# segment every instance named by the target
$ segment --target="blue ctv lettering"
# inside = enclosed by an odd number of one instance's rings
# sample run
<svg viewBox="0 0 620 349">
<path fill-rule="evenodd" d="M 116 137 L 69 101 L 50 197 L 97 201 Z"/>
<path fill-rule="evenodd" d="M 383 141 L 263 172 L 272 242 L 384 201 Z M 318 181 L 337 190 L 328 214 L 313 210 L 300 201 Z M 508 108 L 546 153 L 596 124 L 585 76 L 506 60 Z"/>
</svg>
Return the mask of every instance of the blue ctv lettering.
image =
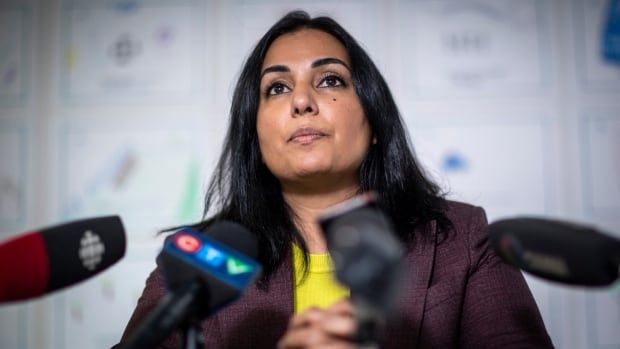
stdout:
<svg viewBox="0 0 620 349">
<path fill-rule="evenodd" d="M 204 245 L 202 251 L 200 251 L 199 256 L 207 262 L 210 266 L 217 268 L 221 266 L 226 260 L 226 255 L 220 251 L 208 245 Z"/>
</svg>

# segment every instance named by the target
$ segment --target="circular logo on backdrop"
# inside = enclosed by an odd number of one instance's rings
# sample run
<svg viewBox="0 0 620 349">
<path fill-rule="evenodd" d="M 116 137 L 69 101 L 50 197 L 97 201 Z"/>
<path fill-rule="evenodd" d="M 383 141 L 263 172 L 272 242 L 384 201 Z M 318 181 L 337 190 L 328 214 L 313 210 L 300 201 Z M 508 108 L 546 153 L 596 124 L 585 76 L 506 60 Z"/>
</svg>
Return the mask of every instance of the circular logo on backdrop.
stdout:
<svg viewBox="0 0 620 349">
<path fill-rule="evenodd" d="M 92 271 L 101 263 L 102 257 L 105 252 L 105 247 L 100 238 L 97 234 L 87 229 L 84 233 L 80 241 L 79 256 L 83 266 L 88 270 Z"/>
<path fill-rule="evenodd" d="M 189 234 L 184 234 L 182 233 L 177 235 L 174 241 L 175 244 L 181 251 L 189 253 L 195 253 L 200 249 L 202 245 L 199 239 Z"/>
</svg>

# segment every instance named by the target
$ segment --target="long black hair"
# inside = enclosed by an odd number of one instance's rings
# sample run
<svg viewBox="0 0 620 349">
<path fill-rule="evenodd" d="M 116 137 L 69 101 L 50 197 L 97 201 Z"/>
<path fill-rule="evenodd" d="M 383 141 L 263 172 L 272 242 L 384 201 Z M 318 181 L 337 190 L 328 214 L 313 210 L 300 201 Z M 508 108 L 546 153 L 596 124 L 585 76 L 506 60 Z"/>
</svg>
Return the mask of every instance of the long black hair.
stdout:
<svg viewBox="0 0 620 349">
<path fill-rule="evenodd" d="M 259 262 L 264 266 L 264 281 L 268 278 L 289 251 L 293 242 L 299 244 L 306 253 L 307 248 L 294 222 L 294 215 L 284 200 L 279 182 L 261 160 L 261 156 L 256 127 L 260 94 L 259 90 L 261 69 L 267 51 L 272 43 L 280 36 L 303 29 L 316 29 L 330 34 L 343 44 L 349 56 L 353 84 L 377 142 L 371 146 L 368 153 L 359 170 L 360 192 L 376 191 L 378 204 L 391 216 L 398 235 L 404 240 L 411 240 L 415 227 L 436 220 L 441 231 L 451 224 L 444 213 L 445 202 L 439 188 L 426 177 L 413 154 L 398 110 L 387 84 L 373 62 L 352 36 L 330 17 L 311 18 L 306 12 L 295 11 L 287 14 L 270 28 L 257 44 L 247 59 L 239 76 L 234 93 L 230 113 L 229 125 L 222 152 L 205 196 L 204 221 L 197 226 L 205 227 L 215 220 L 225 219 L 236 221 L 250 229 L 257 236 L 259 243 Z"/>
</svg>

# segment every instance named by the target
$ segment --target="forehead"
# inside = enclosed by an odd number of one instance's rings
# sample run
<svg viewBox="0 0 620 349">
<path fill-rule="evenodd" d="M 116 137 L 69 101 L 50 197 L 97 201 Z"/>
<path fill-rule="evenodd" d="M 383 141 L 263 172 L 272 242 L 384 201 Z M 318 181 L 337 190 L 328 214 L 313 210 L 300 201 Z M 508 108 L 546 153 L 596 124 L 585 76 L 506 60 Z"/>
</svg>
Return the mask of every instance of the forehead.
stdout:
<svg viewBox="0 0 620 349">
<path fill-rule="evenodd" d="M 343 45 L 333 36 L 323 31 L 312 29 L 302 29 L 294 32 L 285 34 L 279 37 L 272 43 L 267 52 L 263 64 L 263 68 L 276 64 L 291 65 L 307 62 L 309 63 L 319 58 L 332 57 L 338 58 L 348 64 L 350 64 L 348 55 Z"/>
</svg>

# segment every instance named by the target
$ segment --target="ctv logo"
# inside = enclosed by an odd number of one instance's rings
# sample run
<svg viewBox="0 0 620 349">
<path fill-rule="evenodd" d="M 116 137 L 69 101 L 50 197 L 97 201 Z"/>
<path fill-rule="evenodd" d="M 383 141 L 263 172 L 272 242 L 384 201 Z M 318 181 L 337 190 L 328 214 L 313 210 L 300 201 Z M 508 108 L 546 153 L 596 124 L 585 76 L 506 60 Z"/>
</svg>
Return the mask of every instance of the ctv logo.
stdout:
<svg viewBox="0 0 620 349">
<path fill-rule="evenodd" d="M 200 239 L 193 234 L 181 233 L 176 236 L 174 240 L 174 244 L 181 252 L 195 255 L 195 258 L 205 262 L 209 267 L 213 268 L 232 276 L 243 274 L 254 271 L 254 267 L 250 264 L 238 258 L 231 256 L 230 252 L 227 252 L 207 242 Z"/>
<path fill-rule="evenodd" d="M 228 275 L 237 275 L 249 272 L 253 270 L 252 266 L 220 250 L 209 244 L 205 244 L 202 250 L 198 253 L 198 257 L 204 260 L 211 267 L 224 270 Z"/>
</svg>

